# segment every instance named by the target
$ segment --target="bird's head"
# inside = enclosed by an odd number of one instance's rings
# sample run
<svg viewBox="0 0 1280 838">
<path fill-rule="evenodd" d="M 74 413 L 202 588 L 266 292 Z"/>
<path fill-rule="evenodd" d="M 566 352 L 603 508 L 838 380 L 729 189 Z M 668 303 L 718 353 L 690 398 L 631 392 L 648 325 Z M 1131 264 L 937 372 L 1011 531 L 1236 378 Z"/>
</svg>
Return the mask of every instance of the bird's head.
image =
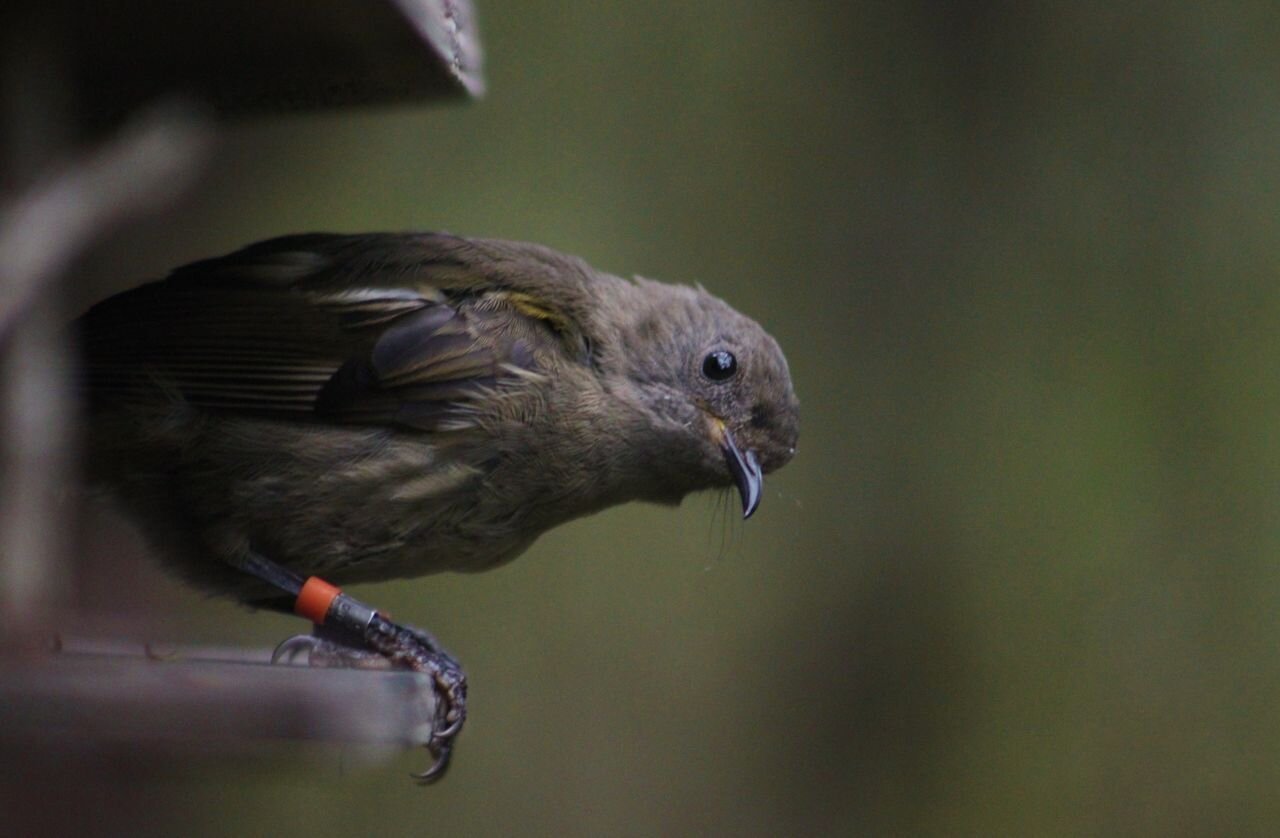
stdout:
<svg viewBox="0 0 1280 838">
<path fill-rule="evenodd" d="M 624 375 L 629 386 L 634 387 L 660 442 L 652 453 L 653 462 L 679 496 L 696 489 L 734 485 L 741 495 L 744 517 L 750 517 L 760 502 L 763 475 L 784 465 L 794 457 L 799 431 L 798 400 L 793 389 L 787 363 L 776 341 L 760 325 L 702 289 L 637 279 L 614 307 L 613 320 L 621 326 L 603 361 Z"/>
</svg>

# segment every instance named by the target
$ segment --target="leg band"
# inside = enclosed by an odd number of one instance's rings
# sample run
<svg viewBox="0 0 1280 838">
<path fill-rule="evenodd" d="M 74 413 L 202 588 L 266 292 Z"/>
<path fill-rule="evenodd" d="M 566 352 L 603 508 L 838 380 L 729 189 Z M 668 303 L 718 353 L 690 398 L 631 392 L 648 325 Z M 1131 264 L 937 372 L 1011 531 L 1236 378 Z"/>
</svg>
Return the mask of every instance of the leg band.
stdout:
<svg viewBox="0 0 1280 838">
<path fill-rule="evenodd" d="M 294 609 L 297 614 L 318 625 L 328 625 L 348 629 L 362 634 L 377 614 L 375 610 L 345 594 L 338 588 L 312 575 L 307 579 L 299 592 Z"/>
</svg>

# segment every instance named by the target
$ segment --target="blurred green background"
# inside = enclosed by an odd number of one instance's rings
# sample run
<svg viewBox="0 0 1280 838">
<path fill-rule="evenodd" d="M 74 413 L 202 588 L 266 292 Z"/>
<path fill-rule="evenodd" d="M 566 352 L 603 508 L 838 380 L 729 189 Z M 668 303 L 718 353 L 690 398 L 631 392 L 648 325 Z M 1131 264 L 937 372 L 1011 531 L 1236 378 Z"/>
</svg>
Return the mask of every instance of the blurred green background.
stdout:
<svg viewBox="0 0 1280 838">
<path fill-rule="evenodd" d="M 359 767 L 333 749 L 245 766 L 222 762 L 144 778 L 151 825 L 203 836 L 284 829 L 311 834 L 602 835 L 643 834 L 1273 834 L 1280 822 L 1280 442 L 1279 330 L 1280 9 L 1273 4 L 606 2 L 566 4 L 481 0 L 489 95 L 476 105 L 337 113 L 235 125 L 200 198 L 100 249 L 87 273 L 102 294 L 270 235 L 309 230 L 431 229 L 544 242 L 613 272 L 700 283 L 765 324 L 787 352 L 803 407 L 800 456 L 768 481 L 761 513 L 743 525 L 724 496 L 694 497 L 677 510 L 631 505 L 555 530 L 516 563 L 482 576 L 446 576 L 358 589 L 355 594 L 436 632 L 469 668 L 472 715 L 448 781 L 424 791 L 404 777 L 426 757 L 408 753 L 389 766 Z M 297 629 L 295 621 L 241 610 L 154 580 L 173 595 L 172 636 L 268 645 Z"/>
</svg>

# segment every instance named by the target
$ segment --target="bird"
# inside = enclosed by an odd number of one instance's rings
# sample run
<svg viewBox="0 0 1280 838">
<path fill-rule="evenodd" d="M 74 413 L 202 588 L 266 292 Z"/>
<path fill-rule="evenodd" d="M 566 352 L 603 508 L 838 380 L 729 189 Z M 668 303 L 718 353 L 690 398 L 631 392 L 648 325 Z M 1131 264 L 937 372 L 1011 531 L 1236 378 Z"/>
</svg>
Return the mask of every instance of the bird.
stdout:
<svg viewBox="0 0 1280 838">
<path fill-rule="evenodd" d="M 168 276 L 98 302 L 76 321 L 87 422 L 87 475 L 139 528 L 163 563 L 197 587 L 254 606 L 291 610 L 397 664 L 431 673 L 442 696 L 437 731 L 428 746 L 435 762 L 417 778 L 430 783 L 443 775 L 466 714 L 466 678 L 459 663 L 425 631 L 396 623 L 338 586 L 449 571 L 478 572 L 512 560 L 551 527 L 631 500 L 673 505 L 697 490 L 737 488 L 747 518 L 760 504 L 763 476 L 794 458 L 799 430 L 799 404 L 782 349 L 759 324 L 700 287 L 615 276 L 542 245 L 426 232 L 314 233 L 278 237 L 175 269 Z"/>
</svg>

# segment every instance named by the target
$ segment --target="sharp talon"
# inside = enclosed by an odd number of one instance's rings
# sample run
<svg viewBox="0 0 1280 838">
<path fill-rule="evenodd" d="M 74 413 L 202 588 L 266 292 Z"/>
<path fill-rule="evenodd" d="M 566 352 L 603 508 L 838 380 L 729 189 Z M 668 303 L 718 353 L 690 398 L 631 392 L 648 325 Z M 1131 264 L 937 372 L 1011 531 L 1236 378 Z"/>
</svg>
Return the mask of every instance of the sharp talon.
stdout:
<svg viewBox="0 0 1280 838">
<path fill-rule="evenodd" d="M 434 763 L 425 771 L 418 773 L 411 772 L 410 776 L 421 785 L 430 785 L 443 777 L 449 767 L 452 748 L 451 742 L 440 745 L 438 752 L 428 745 L 428 750 L 435 758 Z"/>
<path fill-rule="evenodd" d="M 144 644 L 144 654 L 147 659 L 155 661 L 167 661 L 176 660 L 180 657 L 176 650 L 169 650 L 157 649 L 156 646 L 148 642 Z"/>
<path fill-rule="evenodd" d="M 310 635 L 295 635 L 281 642 L 272 653 L 271 663 L 276 664 L 283 660 L 291 662 L 298 653 L 305 651 L 309 654 L 314 651 L 319 642 L 317 638 Z"/>
<path fill-rule="evenodd" d="M 456 735 L 461 729 L 465 722 L 465 718 L 459 714 L 451 722 L 448 727 L 441 730 L 436 730 L 433 735 L 433 739 L 449 739 Z"/>
</svg>

